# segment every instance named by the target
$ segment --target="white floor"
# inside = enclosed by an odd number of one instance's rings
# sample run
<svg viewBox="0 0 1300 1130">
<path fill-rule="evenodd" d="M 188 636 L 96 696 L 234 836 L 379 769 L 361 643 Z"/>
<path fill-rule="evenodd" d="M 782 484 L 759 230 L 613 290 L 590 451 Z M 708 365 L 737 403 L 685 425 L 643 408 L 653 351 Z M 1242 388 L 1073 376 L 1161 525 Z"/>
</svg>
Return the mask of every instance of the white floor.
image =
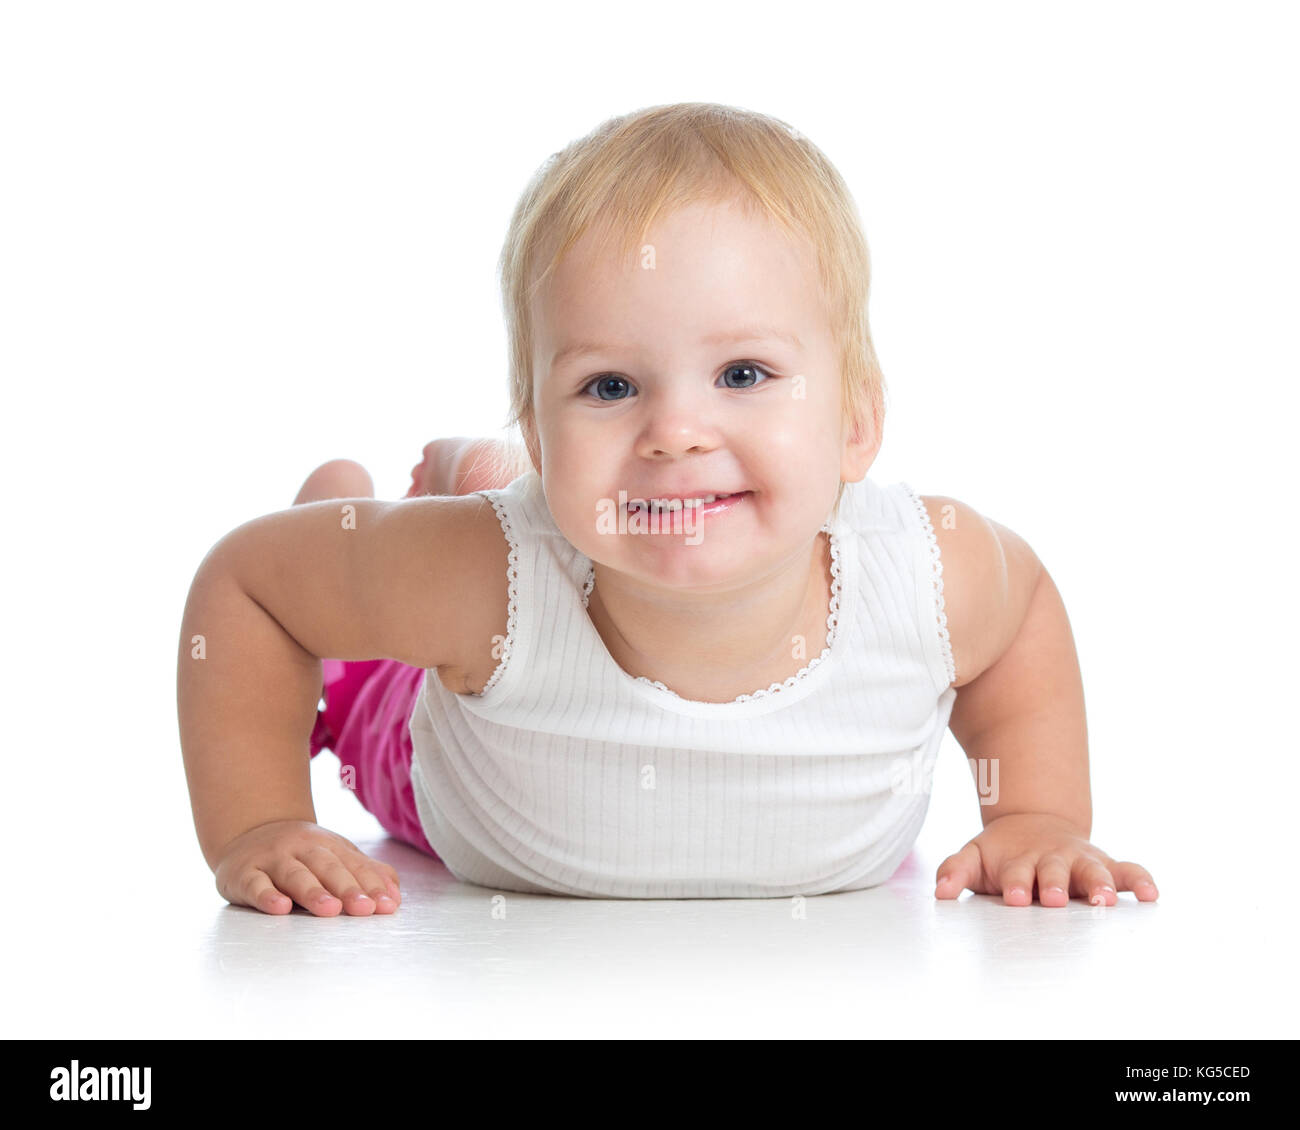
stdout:
<svg viewBox="0 0 1300 1130">
<path fill-rule="evenodd" d="M 337 761 L 325 753 L 313 765 L 318 820 L 399 869 L 406 897 L 396 915 L 366 918 L 263 915 L 222 901 L 185 826 L 187 811 L 135 811 L 101 804 L 115 777 L 107 772 L 80 792 L 81 835 L 58 842 L 31 835 L 28 864 L 11 862 L 5 933 L 11 975 L 1 1035 L 7 1038 L 586 1036 L 1140 1037 L 1295 1037 L 1294 894 L 1273 894 L 1286 867 L 1252 870 L 1243 858 L 1173 849 L 1198 822 L 1164 811 L 1158 840 L 1122 815 L 1093 829 L 1096 843 L 1148 865 L 1162 889 L 1159 904 L 1139 904 L 1125 892 L 1116 907 L 1016 908 L 967 892 L 955 903 L 934 900 L 931 881 L 937 864 L 978 829 L 978 810 L 956 745 L 937 777 L 931 813 L 916 849 L 893 880 L 878 889 L 807 899 L 798 918 L 791 900 L 582 900 L 500 893 L 458 883 L 438 863 L 389 838 L 337 782 Z M 12 891 L 45 894 L 23 906 Z"/>
</svg>

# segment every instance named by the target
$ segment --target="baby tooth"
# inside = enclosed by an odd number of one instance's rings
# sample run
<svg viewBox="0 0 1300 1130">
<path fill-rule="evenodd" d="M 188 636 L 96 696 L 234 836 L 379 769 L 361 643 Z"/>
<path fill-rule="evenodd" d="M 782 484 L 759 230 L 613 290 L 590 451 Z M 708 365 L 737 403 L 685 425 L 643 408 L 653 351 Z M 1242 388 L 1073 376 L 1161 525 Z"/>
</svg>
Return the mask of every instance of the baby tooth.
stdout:
<svg viewBox="0 0 1300 1130">
<path fill-rule="evenodd" d="M 631 499 L 628 504 L 629 508 L 640 508 L 655 512 L 672 512 L 687 507 L 695 508 L 731 496 L 724 494 L 710 494 L 687 499 Z"/>
</svg>

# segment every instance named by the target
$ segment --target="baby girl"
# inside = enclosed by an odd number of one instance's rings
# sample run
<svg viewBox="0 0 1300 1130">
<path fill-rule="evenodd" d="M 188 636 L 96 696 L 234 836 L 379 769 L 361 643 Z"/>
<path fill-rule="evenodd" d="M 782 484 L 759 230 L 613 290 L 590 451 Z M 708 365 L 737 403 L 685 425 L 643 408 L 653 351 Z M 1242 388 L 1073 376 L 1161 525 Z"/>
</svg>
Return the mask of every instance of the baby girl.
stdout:
<svg viewBox="0 0 1300 1130">
<path fill-rule="evenodd" d="M 199 565 L 184 612 L 177 677 L 181 742 L 199 843 L 224 899 L 269 913 L 393 913 L 401 899 L 396 870 L 314 822 L 309 757 L 329 747 L 342 761 L 344 781 L 391 834 L 441 860 L 457 879 L 492 889 L 593 897 L 778 897 L 860 889 L 888 881 L 913 846 L 926 814 L 933 761 L 948 727 L 968 756 L 979 787 L 983 831 L 939 865 L 935 896 L 951 900 L 968 888 L 1015 905 L 1114 904 L 1121 889 L 1155 901 L 1151 875 L 1094 847 L 1083 692 L 1071 631 L 1058 589 L 1026 541 L 962 503 L 867 478 L 882 441 L 885 391 L 866 322 L 869 263 L 856 209 L 841 176 L 814 144 L 779 120 L 730 107 L 686 102 L 610 119 L 542 164 L 515 209 L 500 262 L 509 351 L 511 416 L 522 446 L 451 438 L 430 443 L 405 500 L 376 501 L 365 469 L 340 459 L 316 469 L 290 508 L 244 523 L 219 541 Z"/>
</svg>

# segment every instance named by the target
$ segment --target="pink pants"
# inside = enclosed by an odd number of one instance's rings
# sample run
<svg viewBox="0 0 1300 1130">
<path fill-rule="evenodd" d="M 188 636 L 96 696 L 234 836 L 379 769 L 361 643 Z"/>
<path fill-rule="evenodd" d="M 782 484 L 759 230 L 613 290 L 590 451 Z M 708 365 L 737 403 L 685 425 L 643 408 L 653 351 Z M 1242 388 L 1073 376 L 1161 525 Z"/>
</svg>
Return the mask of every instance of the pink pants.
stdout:
<svg viewBox="0 0 1300 1130">
<path fill-rule="evenodd" d="M 410 777 L 412 746 L 408 723 L 426 671 L 388 659 L 354 662 L 322 660 L 325 708 L 318 712 L 310 743 L 311 758 L 325 748 L 332 750 L 344 767 L 354 769 L 356 797 L 391 835 L 437 858 L 426 838 L 418 817 Z"/>
</svg>

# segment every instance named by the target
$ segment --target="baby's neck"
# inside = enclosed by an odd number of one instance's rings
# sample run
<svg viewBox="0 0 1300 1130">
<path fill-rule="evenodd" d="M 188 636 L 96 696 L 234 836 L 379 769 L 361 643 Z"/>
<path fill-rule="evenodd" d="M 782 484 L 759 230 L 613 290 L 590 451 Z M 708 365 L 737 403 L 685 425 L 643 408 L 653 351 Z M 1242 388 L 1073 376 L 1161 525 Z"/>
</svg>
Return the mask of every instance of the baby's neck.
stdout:
<svg viewBox="0 0 1300 1130">
<path fill-rule="evenodd" d="M 595 567 L 596 581 L 588 603 L 588 615 L 615 662 L 629 674 L 661 682 L 684 699 L 707 702 L 726 702 L 789 678 L 824 650 L 831 583 L 829 539 L 823 532 L 814 540 L 810 552 L 780 572 L 728 595 L 674 602 L 663 600 L 662 590 L 653 593 Z"/>
</svg>

